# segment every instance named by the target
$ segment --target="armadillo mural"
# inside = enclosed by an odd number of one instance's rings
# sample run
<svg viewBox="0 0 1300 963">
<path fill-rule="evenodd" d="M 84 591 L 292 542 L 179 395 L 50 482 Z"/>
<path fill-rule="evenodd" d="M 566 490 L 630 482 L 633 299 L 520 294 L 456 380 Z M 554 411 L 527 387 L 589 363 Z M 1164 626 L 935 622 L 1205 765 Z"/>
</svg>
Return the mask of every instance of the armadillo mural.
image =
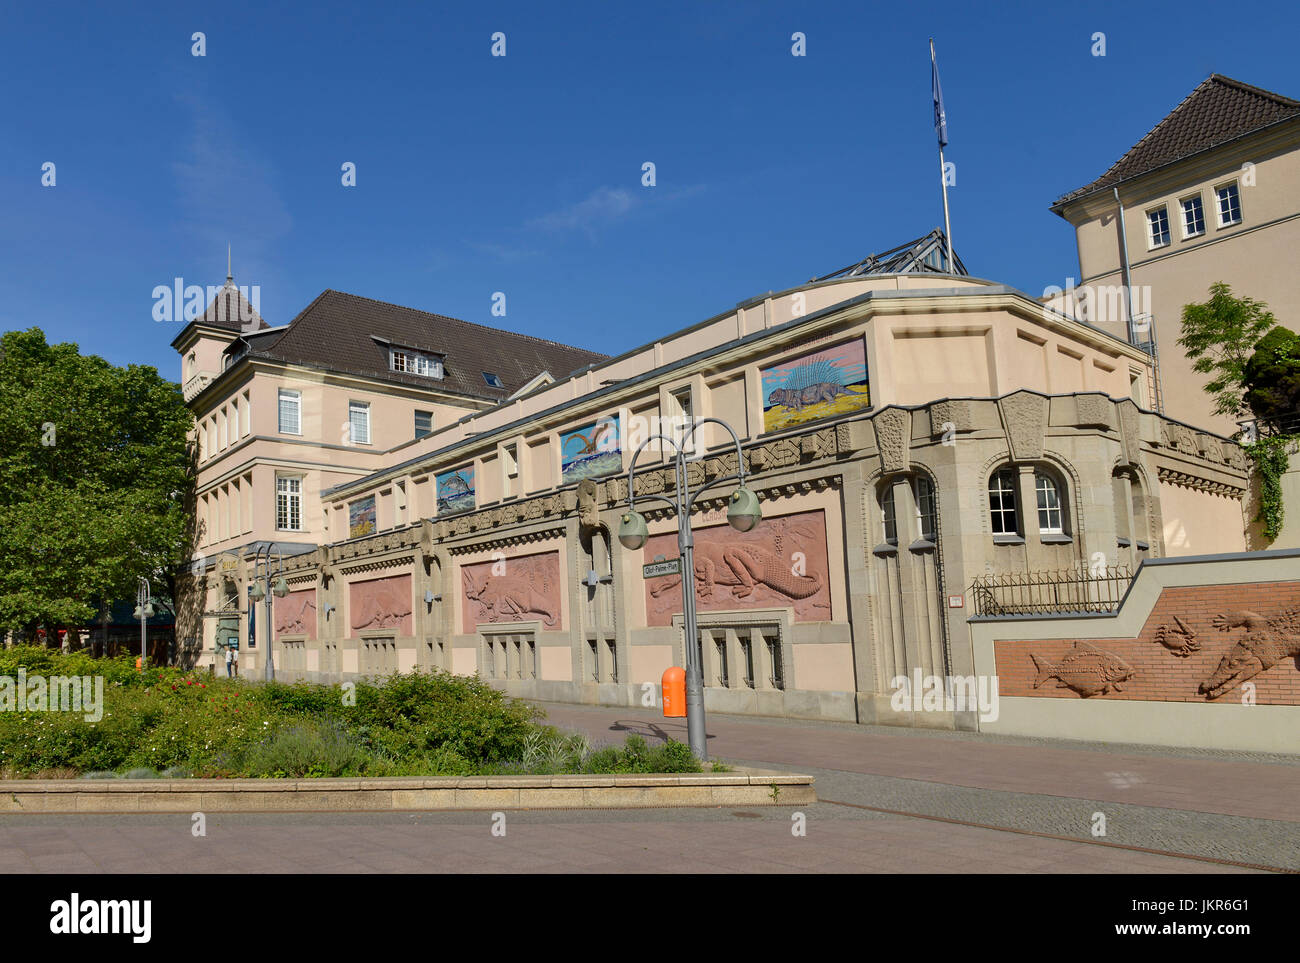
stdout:
<svg viewBox="0 0 1300 963">
<path fill-rule="evenodd" d="M 827 417 L 871 407 L 864 341 L 858 338 L 806 354 L 761 371 L 765 431 L 775 431 Z"/>
<path fill-rule="evenodd" d="M 412 605 L 412 583 L 410 574 L 350 583 L 349 588 L 349 603 L 350 625 L 354 636 L 358 631 L 393 628 L 396 635 L 409 635 L 413 632 Z"/>
<path fill-rule="evenodd" d="M 559 552 L 551 552 L 483 562 L 462 567 L 462 630 L 468 634 L 474 633 L 478 623 L 541 621 L 547 630 L 562 628 Z"/>
<path fill-rule="evenodd" d="M 699 612 L 711 611 L 793 607 L 795 621 L 825 621 L 832 618 L 824 512 L 819 510 L 765 519 L 752 532 L 739 533 L 725 523 L 695 530 L 694 568 Z M 681 577 L 669 576 L 645 579 L 647 625 L 654 626 L 670 625 L 674 614 L 682 612 Z M 678 556 L 676 532 L 650 537 L 644 548 L 644 562 L 653 562 L 658 554 L 670 559 Z"/>
<path fill-rule="evenodd" d="M 277 639 L 283 635 L 295 636 L 304 635 L 308 641 L 317 639 L 316 626 L 316 593 L 314 588 L 292 592 L 282 598 L 274 598 L 273 611 L 275 630 Z"/>
</svg>

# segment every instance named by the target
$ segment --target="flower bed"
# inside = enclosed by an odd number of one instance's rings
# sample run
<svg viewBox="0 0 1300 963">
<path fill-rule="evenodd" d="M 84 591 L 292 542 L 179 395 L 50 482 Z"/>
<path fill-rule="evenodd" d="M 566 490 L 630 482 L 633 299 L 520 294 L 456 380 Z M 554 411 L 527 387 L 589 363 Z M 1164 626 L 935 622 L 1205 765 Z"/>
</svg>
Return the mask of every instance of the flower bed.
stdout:
<svg viewBox="0 0 1300 963">
<path fill-rule="evenodd" d="M 652 747 L 633 735 L 621 746 L 592 747 L 585 738 L 546 726 L 542 709 L 506 696 L 477 678 L 420 671 L 346 685 L 260 683 L 212 677 L 174 668 L 147 666 L 138 671 L 130 658 L 102 659 L 32 647 L 0 648 L 0 676 L 28 675 L 103 677 L 102 716 L 95 722 L 74 711 L 0 711 L 0 778 L 70 776 L 97 778 L 173 776 L 226 777 L 436 776 L 696 772 L 702 768 L 681 742 Z"/>
</svg>

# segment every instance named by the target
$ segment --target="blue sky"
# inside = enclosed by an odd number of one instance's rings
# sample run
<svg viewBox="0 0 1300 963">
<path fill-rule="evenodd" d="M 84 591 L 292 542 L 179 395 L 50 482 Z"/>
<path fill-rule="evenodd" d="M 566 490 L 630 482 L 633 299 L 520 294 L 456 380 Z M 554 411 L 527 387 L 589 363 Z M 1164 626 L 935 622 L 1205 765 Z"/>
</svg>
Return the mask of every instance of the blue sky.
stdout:
<svg viewBox="0 0 1300 963">
<path fill-rule="evenodd" d="M 0 45 L 0 83 L 5 92 L 0 135 L 0 330 L 35 326 L 118 363 L 152 363 L 170 378 L 180 370 L 169 344 L 180 326 L 152 320 L 152 290 L 162 283 L 221 284 L 230 242 L 237 283 L 259 285 L 263 316 L 284 324 L 327 287 L 616 353 L 720 312 L 755 294 L 794 285 L 926 232 L 942 223 L 926 39 L 936 38 L 958 184 L 950 191 L 955 247 L 971 271 L 1037 293 L 1078 273 L 1072 229 L 1047 209 L 1053 199 L 1097 177 L 1212 71 L 1300 98 L 1296 4 L 1253 4 L 1247 16 L 1218 4 L 917 3 L 461 3 L 262 5 L 229 0 L 220 4 L 8 4 Z M 506 57 L 490 56 L 492 32 L 506 33 Z M 506 293 L 506 318 L 491 317 L 493 292 Z M 191 56 L 193 32 L 206 33 L 206 57 Z M 643 162 L 656 164 L 657 186 L 641 186 Z M 356 164 L 357 186 L 342 187 L 342 163 Z M 793 32 L 806 34 L 806 57 L 791 56 Z M 1106 57 L 1091 55 L 1094 32 L 1106 33 Z M 56 164 L 56 186 L 40 185 L 44 162 Z"/>
</svg>

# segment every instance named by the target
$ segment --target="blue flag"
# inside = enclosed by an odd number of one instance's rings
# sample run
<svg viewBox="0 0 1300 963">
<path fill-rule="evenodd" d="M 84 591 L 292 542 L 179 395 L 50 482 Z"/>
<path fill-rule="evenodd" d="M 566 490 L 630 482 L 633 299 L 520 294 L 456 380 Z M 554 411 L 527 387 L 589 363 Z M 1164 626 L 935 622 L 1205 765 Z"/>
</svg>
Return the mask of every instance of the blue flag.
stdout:
<svg viewBox="0 0 1300 963">
<path fill-rule="evenodd" d="M 948 134 L 946 120 L 946 115 L 934 51 L 933 41 L 931 41 L 932 67 L 932 93 L 934 116 L 934 124 L 940 150 L 948 144 Z"/>
</svg>

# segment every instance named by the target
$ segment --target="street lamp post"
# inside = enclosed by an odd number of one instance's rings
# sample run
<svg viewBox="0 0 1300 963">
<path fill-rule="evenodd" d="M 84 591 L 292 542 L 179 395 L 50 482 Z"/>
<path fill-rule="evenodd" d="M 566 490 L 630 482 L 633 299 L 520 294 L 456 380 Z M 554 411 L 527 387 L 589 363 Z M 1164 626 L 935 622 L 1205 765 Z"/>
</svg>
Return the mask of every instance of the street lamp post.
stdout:
<svg viewBox="0 0 1300 963">
<path fill-rule="evenodd" d="M 257 574 L 258 563 L 262 558 L 263 549 L 259 548 L 254 557 L 253 585 L 250 589 L 249 596 L 252 604 L 266 600 L 266 623 L 264 680 L 271 683 L 275 678 L 271 604 L 267 595 L 273 594 L 277 598 L 284 598 L 289 592 L 287 583 L 282 574 L 283 568 L 281 555 L 272 543 L 265 547 L 265 574 L 261 575 Z M 277 558 L 277 577 L 273 586 L 271 580 L 270 559 L 273 548 Z"/>
<path fill-rule="evenodd" d="M 628 468 L 628 510 L 621 518 L 618 535 L 621 545 L 631 550 L 641 549 L 649 536 L 645 517 L 636 510 L 634 478 L 637 459 L 645 448 L 656 439 L 670 443 L 675 450 L 675 489 L 672 498 L 654 493 L 641 496 L 667 503 L 676 512 L 683 595 L 683 614 L 685 634 L 685 675 L 688 739 L 692 754 L 703 762 L 707 757 L 706 735 L 701 656 L 698 635 L 695 581 L 693 561 L 694 540 L 691 525 L 691 514 L 696 500 L 710 487 L 737 480 L 738 485 L 729 498 L 728 522 L 736 531 L 749 532 L 762 520 L 757 495 L 745 487 L 744 459 L 736 433 L 727 422 L 714 418 L 701 418 L 687 427 L 680 441 L 658 434 L 647 438 L 638 448 Z M 731 436 L 737 455 L 737 473 L 705 484 L 694 494 L 690 492 L 687 474 L 687 452 L 697 427 L 709 423 L 721 425 Z"/>
<path fill-rule="evenodd" d="M 155 613 L 151 601 L 150 587 L 147 578 L 140 577 L 137 595 L 137 606 L 133 614 L 140 619 L 141 627 L 141 665 L 147 656 L 147 634 L 146 627 L 147 619 Z"/>
</svg>

